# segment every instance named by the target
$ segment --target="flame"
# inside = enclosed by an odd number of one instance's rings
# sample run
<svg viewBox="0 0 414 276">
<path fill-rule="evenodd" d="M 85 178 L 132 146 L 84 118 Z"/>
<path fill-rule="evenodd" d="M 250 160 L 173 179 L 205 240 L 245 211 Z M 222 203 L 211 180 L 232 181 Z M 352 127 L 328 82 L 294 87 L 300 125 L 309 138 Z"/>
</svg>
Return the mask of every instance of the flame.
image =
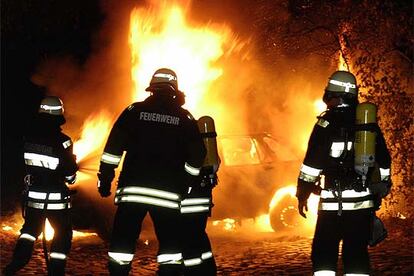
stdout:
<svg viewBox="0 0 414 276">
<path fill-rule="evenodd" d="M 304 226 L 307 228 L 313 229 L 316 223 L 317 214 L 319 199 L 316 195 L 311 195 L 308 200 L 308 209 L 307 218 L 305 222 L 304 221 Z M 276 207 L 281 200 L 287 196 L 289 196 L 293 198 L 297 198 L 295 197 L 296 191 L 296 186 L 292 184 L 279 189 L 276 191 L 269 205 L 269 210 L 271 210 Z M 296 208 L 296 204 L 295 206 L 290 206 L 286 208 Z"/>
<path fill-rule="evenodd" d="M 53 239 L 54 235 L 55 232 L 48 219 L 46 217 L 45 224 L 45 228 L 44 233 L 42 233 L 39 237 L 39 238 L 43 238 L 43 234 L 45 234 L 45 237 L 47 241 L 49 241 Z"/>
<path fill-rule="evenodd" d="M 142 100 L 149 95 L 143 92 L 148 85 L 154 71 L 159 68 L 165 67 L 173 69 L 177 73 L 179 89 L 187 94 L 185 107 L 198 116 L 210 113 L 218 106 L 207 106 L 205 102 L 201 105 L 201 101 L 207 94 L 210 87 L 223 73 L 223 68 L 219 67 L 217 62 L 225 53 L 224 45 L 231 42 L 231 32 L 226 25 L 194 27 L 185 19 L 185 11 L 177 5 L 159 1 L 158 6 L 151 9 L 143 9 L 135 8 L 130 14 L 130 29 L 129 42 L 131 51 L 132 79 L 135 85 L 133 100 Z"/>
<path fill-rule="evenodd" d="M 212 225 L 215 226 L 220 226 L 223 230 L 230 231 L 234 231 L 236 228 L 236 220 L 231 218 L 225 218 L 227 219 L 220 220 L 216 220 L 212 222 Z"/>
<path fill-rule="evenodd" d="M 339 55 L 338 70 L 348 71 L 348 67 L 341 51 L 339 51 Z"/>
<path fill-rule="evenodd" d="M 86 157 L 94 152 L 98 151 L 104 143 L 111 125 L 111 121 L 109 115 L 103 112 L 102 112 L 97 115 L 92 115 L 87 118 L 82 127 L 81 138 L 74 143 L 74 153 L 77 158 L 77 162 L 81 161 Z"/>
</svg>

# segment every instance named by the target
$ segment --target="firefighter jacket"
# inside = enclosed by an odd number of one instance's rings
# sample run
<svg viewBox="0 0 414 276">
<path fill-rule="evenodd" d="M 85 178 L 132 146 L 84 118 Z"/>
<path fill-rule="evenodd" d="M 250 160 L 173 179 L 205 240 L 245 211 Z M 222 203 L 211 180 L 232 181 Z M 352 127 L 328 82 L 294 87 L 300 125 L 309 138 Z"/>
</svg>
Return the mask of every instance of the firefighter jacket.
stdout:
<svg viewBox="0 0 414 276">
<path fill-rule="evenodd" d="M 355 122 L 355 108 L 349 106 L 345 107 L 338 107 L 327 111 L 320 116 L 312 131 L 308 144 L 308 148 L 301 168 L 298 180 L 298 185 L 297 196 L 299 200 L 306 200 L 315 189 L 320 176 L 324 175 L 324 186 L 320 194 L 319 210 L 338 210 L 339 207 L 343 210 L 353 210 L 370 208 L 374 207 L 373 195 L 367 185 L 363 185 L 359 175 L 355 172 L 354 165 L 354 150 Z M 381 174 L 381 180 L 388 180 L 390 176 L 390 169 L 391 159 L 381 131 L 377 125 L 375 131 L 377 132 L 376 139 L 376 154 L 375 159 Z"/>
<path fill-rule="evenodd" d="M 179 209 L 179 204 L 182 198 L 187 192 L 189 185 L 198 178 L 206 153 L 205 147 L 197 126 L 197 122 L 189 112 L 178 105 L 171 96 L 155 94 L 143 101 L 134 103 L 124 110 L 115 123 L 110 133 L 102 155 L 99 175 L 100 181 L 99 185 L 110 186 L 114 175 L 113 171 L 121 162 L 124 151 L 125 154 L 118 182 L 118 186 L 115 197 L 115 203 L 128 202 L 134 202 L 170 208 Z"/>
<path fill-rule="evenodd" d="M 68 136 L 61 132 L 61 128 L 57 122 L 56 116 L 41 114 L 32 127 L 24 137 L 24 158 L 26 175 L 25 182 L 27 185 L 27 206 L 38 209 L 59 210 L 70 208 L 70 197 L 66 182 L 73 184 L 76 180 L 76 173 L 78 169 L 76 161 L 76 157 L 73 153 L 73 149 L 72 140 Z"/>
</svg>

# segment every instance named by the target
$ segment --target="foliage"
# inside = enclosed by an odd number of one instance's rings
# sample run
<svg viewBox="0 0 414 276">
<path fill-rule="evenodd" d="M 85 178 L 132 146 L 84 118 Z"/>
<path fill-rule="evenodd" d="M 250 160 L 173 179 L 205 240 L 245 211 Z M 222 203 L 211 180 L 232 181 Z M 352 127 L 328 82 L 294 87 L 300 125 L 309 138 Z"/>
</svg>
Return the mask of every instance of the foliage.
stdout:
<svg viewBox="0 0 414 276">
<path fill-rule="evenodd" d="M 256 17 L 255 24 L 264 31 L 260 36 L 263 49 L 266 53 L 266 60 L 277 60 L 277 56 L 285 56 L 300 59 L 309 55 L 318 55 L 337 64 L 338 52 L 342 53 L 349 70 L 356 75 L 360 86 L 360 100 L 371 101 L 377 105 L 379 122 L 392 157 L 392 169 L 393 191 L 384 204 L 387 210 L 393 213 L 402 212 L 407 216 L 414 217 L 414 211 L 411 207 L 414 202 L 414 136 L 413 116 L 414 112 L 413 61 L 413 3 L 409 1 L 362 0 L 356 1 L 345 0 L 339 1 L 304 0 L 273 1 L 261 0 L 258 8 L 260 15 Z M 282 6 L 288 15 L 274 11 Z"/>
</svg>

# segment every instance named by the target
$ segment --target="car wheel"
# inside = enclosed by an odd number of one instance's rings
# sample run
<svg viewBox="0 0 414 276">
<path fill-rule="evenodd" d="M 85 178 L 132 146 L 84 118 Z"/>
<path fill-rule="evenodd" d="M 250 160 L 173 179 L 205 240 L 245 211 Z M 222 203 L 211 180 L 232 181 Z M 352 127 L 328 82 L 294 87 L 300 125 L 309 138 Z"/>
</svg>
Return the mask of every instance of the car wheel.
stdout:
<svg viewBox="0 0 414 276">
<path fill-rule="evenodd" d="M 300 216 L 298 212 L 297 205 L 297 199 L 289 195 L 285 195 L 276 205 L 272 207 L 269 213 L 270 220 L 271 226 L 275 232 L 290 230 L 295 228 L 299 226 L 300 220 Z"/>
</svg>

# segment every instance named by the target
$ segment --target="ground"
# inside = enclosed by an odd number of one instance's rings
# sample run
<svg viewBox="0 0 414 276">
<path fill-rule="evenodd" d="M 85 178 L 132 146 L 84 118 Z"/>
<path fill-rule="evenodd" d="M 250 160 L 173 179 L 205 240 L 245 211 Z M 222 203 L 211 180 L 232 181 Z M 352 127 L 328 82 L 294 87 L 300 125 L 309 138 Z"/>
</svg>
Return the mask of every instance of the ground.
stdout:
<svg viewBox="0 0 414 276">
<path fill-rule="evenodd" d="M 218 267 L 218 275 L 312 275 L 311 269 L 310 256 L 312 237 L 291 232 L 277 233 L 251 233 L 218 231 L 212 228 L 208 228 L 216 260 Z M 385 221 L 389 234 L 387 239 L 375 247 L 369 249 L 372 263 L 372 275 L 414 275 L 414 241 L 413 220 L 393 218 Z M 95 235 L 86 237 L 75 237 L 72 244 L 72 248 L 68 258 L 67 275 L 108 275 L 106 268 L 108 243 Z M 152 229 L 148 229 L 142 233 L 139 243 L 138 241 L 131 275 L 154 275 L 156 269 L 155 256 L 157 248 L 157 243 L 152 233 Z M 5 226 L 8 221 L 3 215 L 0 236 L 1 247 L 0 254 L 1 269 L 5 266 L 11 257 L 13 247 L 18 234 Z M 39 239 L 35 245 L 35 250 L 32 258 L 28 265 L 16 275 L 45 275 L 46 266 L 43 257 L 42 244 Z"/>
</svg>

